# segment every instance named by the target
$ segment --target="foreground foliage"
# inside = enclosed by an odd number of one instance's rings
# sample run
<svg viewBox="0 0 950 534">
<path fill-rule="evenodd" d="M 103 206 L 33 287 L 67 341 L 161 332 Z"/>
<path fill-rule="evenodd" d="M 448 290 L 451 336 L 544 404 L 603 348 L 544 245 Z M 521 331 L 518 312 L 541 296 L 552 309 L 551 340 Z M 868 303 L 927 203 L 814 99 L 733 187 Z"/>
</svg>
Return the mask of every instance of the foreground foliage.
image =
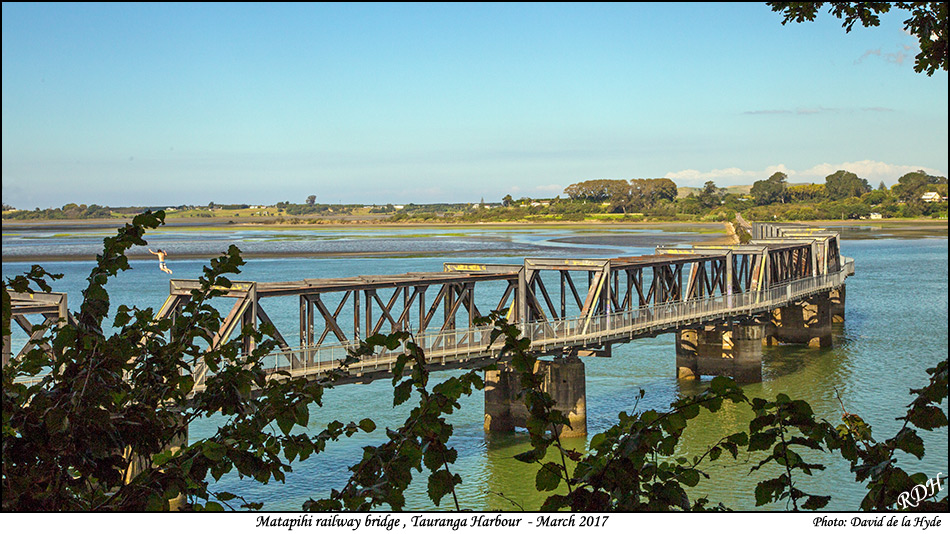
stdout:
<svg viewBox="0 0 950 534">
<path fill-rule="evenodd" d="M 240 339 L 209 349 L 223 320 L 210 301 L 224 292 L 243 263 L 235 246 L 205 267 L 199 286 L 176 319 L 156 320 L 153 310 L 117 306 L 111 335 L 102 327 L 110 308 L 106 281 L 129 267 L 125 253 L 134 245 L 145 246 L 144 232 L 163 223 L 163 212 L 142 214 L 105 242 L 87 282 L 76 324 L 61 324 L 44 340 L 52 350 L 33 350 L 3 368 L 3 510 L 125 510 L 261 508 L 264 504 L 212 489 L 212 483 L 231 471 L 264 484 L 282 481 L 295 464 L 323 451 L 330 441 L 376 430 L 375 421 L 333 422 L 316 431 L 307 430 L 310 404 L 320 405 L 324 395 L 345 372 L 345 366 L 379 349 L 402 350 L 394 370 L 393 404 L 414 403 L 402 426 L 386 430 L 386 442 L 365 448 L 344 487 L 304 503 L 307 511 L 369 510 L 382 505 L 398 511 L 406 506 L 404 494 L 415 473 L 427 472 L 428 496 L 437 507 L 449 496 L 455 509 L 463 509 L 455 488 L 463 481 L 453 469 L 458 453 L 449 443 L 454 430 L 445 417 L 460 407 L 459 399 L 484 387 L 479 370 L 465 372 L 433 385 L 423 352 L 405 332 L 370 337 L 343 362 L 343 367 L 319 382 L 291 378 L 286 372 L 268 380 L 260 364 L 276 344 L 267 331 L 242 330 L 257 341 L 255 350 L 242 354 Z M 899 466 L 902 452 L 922 459 L 925 448 L 917 430 L 930 431 L 948 426 L 942 404 L 947 397 L 947 360 L 928 370 L 929 383 L 914 391 L 897 435 L 878 442 L 860 416 L 846 413 L 840 425 L 817 419 L 808 403 L 779 394 L 774 400 L 750 398 L 729 378 L 715 378 L 703 394 L 681 398 L 664 411 L 632 409 L 619 415 L 616 424 L 591 439 L 587 454 L 562 446 L 558 430 L 570 422 L 542 387 L 542 377 L 534 373 L 537 357 L 515 327 L 496 314 L 484 320 L 493 324 L 492 341 L 503 343 L 503 356 L 519 376 L 528 412 L 529 449 L 515 458 L 537 466 L 535 489 L 548 495 L 542 509 L 589 511 L 726 509 L 703 498 L 691 498 L 687 490 L 709 476 L 705 467 L 721 457 L 752 453 L 759 459 L 750 470 L 779 474 L 755 483 L 755 504 L 784 503 L 789 509 L 815 510 L 827 506 L 832 497 L 804 492 L 802 481 L 823 470 L 830 451 L 844 458 L 868 492 L 860 507 L 865 510 L 898 508 L 902 493 L 929 480 L 924 473 L 909 473 Z M 747 430 L 724 436 L 692 459 L 679 454 L 679 442 L 690 421 L 704 412 L 716 413 L 727 403 L 744 406 L 755 414 Z M 50 291 L 48 281 L 58 278 L 35 265 L 29 273 L 3 281 L 3 336 L 10 335 L 11 303 L 8 292 Z M 181 438 L 191 421 L 215 416 L 221 424 L 213 436 L 184 443 Z M 213 372 L 202 391 L 194 390 L 193 367 L 201 361 Z M 917 510 L 947 510 L 947 497 L 914 502 Z"/>
<path fill-rule="evenodd" d="M 916 37 L 921 51 L 916 55 L 914 68 L 915 72 L 931 76 L 938 70 L 947 71 L 950 66 L 948 61 L 947 34 L 948 3 L 944 2 L 767 2 L 774 12 L 778 12 L 784 15 L 782 23 L 795 22 L 814 21 L 819 11 L 827 4 L 829 13 L 841 20 L 846 32 L 850 32 L 856 22 L 866 27 L 880 26 L 880 14 L 888 13 L 892 8 L 905 12 L 909 18 L 903 21 L 905 32 Z"/>
</svg>

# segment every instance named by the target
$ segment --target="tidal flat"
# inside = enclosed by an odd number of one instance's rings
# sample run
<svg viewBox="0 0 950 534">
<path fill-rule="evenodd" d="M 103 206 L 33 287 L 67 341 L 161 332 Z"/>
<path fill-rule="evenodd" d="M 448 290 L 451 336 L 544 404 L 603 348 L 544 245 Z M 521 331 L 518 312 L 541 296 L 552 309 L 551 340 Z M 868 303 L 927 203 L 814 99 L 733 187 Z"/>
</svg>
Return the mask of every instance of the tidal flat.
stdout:
<svg viewBox="0 0 950 534">
<path fill-rule="evenodd" d="M 562 256 L 611 257 L 664 244 L 698 243 L 728 243 L 730 239 L 723 223 L 680 222 L 624 223 L 488 223 L 464 225 L 450 224 L 327 224 L 295 225 L 177 219 L 173 218 L 144 236 L 150 245 L 169 251 L 169 259 L 210 259 L 223 253 L 231 243 L 237 245 L 245 258 L 419 257 L 434 256 Z M 2 235 L 2 259 L 16 262 L 73 261 L 92 261 L 101 250 L 103 238 L 113 236 L 124 220 L 100 220 L 80 221 L 4 221 Z M 947 220 L 821 221 L 810 225 L 834 228 L 842 232 L 842 239 L 864 239 L 948 237 Z M 153 259 L 145 247 L 134 247 L 128 254 L 131 259 Z"/>
</svg>

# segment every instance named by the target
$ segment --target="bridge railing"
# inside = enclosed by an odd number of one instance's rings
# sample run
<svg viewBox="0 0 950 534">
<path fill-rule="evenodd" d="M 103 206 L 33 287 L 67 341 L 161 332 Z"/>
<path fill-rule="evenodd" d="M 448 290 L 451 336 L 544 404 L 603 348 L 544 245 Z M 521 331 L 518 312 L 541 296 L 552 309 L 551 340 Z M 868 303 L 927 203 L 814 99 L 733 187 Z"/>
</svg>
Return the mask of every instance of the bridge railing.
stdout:
<svg viewBox="0 0 950 534">
<path fill-rule="evenodd" d="M 778 307 L 806 296 L 840 286 L 854 271 L 853 259 L 843 257 L 841 271 L 821 276 L 804 278 L 773 286 L 765 290 L 685 300 L 586 317 L 555 320 L 541 320 L 517 325 L 524 337 L 531 340 L 534 350 L 550 350 L 561 347 L 591 345 L 633 337 L 648 331 L 665 330 L 679 325 L 694 324 L 703 320 L 755 313 Z M 490 342 L 491 326 L 475 328 L 416 333 L 409 339 L 422 348 L 431 363 L 442 364 L 478 356 L 487 356 L 500 351 L 503 341 Z M 297 347 L 280 355 L 276 354 L 265 361 L 265 369 L 288 371 L 295 375 L 312 375 L 339 367 L 351 346 L 333 345 L 317 347 Z M 397 356 L 406 350 L 403 345 L 393 350 L 385 350 L 363 357 L 359 363 L 350 366 L 350 371 L 356 373 L 390 369 L 395 363 Z"/>
</svg>

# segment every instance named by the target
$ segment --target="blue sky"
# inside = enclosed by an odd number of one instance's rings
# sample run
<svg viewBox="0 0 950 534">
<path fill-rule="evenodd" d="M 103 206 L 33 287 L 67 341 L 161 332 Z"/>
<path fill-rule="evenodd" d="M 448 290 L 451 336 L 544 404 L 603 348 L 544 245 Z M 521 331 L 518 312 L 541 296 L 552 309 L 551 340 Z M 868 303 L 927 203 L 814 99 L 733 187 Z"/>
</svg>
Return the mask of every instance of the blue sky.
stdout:
<svg viewBox="0 0 950 534">
<path fill-rule="evenodd" d="M 173 4 L 2 4 L 2 201 L 22 209 L 57 207 L 69 202 L 112 205 L 303 202 L 311 193 L 321 202 L 376 203 L 498 201 L 505 195 L 547 197 L 562 194 L 565 186 L 585 179 L 671 177 L 680 186 L 749 184 L 782 169 L 794 183 L 819 181 L 839 168 L 850 169 L 876 186 L 916 169 L 948 175 L 948 88 L 946 71 L 930 77 L 912 71 L 917 40 L 902 31 L 902 13 L 885 15 L 880 27 L 845 32 L 838 20 L 824 12 L 815 23 L 781 25 L 781 16 L 762 4 Z"/>
</svg>

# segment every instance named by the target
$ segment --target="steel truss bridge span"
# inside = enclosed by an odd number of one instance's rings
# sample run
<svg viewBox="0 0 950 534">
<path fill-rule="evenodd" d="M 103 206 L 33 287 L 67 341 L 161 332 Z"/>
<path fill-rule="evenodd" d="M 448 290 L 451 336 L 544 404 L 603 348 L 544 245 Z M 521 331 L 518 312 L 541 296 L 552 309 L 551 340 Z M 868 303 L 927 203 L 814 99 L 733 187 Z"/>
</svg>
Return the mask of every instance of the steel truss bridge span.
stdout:
<svg viewBox="0 0 950 534">
<path fill-rule="evenodd" d="M 445 263 L 442 272 L 413 273 L 282 282 L 234 282 L 224 296 L 235 300 L 219 331 L 213 337 L 213 347 L 228 340 L 246 325 L 272 324 L 279 349 L 265 359 L 268 372 L 318 378 L 338 367 L 360 340 L 379 333 L 408 332 L 434 368 L 479 367 L 499 358 L 502 340 L 489 344 L 492 327 L 476 325 L 476 319 L 501 311 L 531 342 L 531 349 L 546 354 L 611 355 L 611 345 L 669 332 L 754 317 L 839 287 L 854 273 L 853 260 L 840 256 L 838 233 L 795 225 L 756 225 L 752 228 L 761 237 L 743 245 L 661 246 L 651 255 L 605 259 L 525 259 L 522 264 Z M 364 382 L 387 376 L 403 347 L 393 351 L 384 350 L 348 366 L 349 376 L 343 381 Z M 156 316 L 174 318 L 199 283 L 192 280 L 171 280 L 169 296 Z M 292 327 L 271 319 L 266 302 L 277 299 L 296 299 L 297 319 Z M 194 370 L 197 391 L 203 388 L 208 371 L 199 363 Z M 243 338 L 243 351 L 254 350 L 254 340 Z"/>
</svg>

